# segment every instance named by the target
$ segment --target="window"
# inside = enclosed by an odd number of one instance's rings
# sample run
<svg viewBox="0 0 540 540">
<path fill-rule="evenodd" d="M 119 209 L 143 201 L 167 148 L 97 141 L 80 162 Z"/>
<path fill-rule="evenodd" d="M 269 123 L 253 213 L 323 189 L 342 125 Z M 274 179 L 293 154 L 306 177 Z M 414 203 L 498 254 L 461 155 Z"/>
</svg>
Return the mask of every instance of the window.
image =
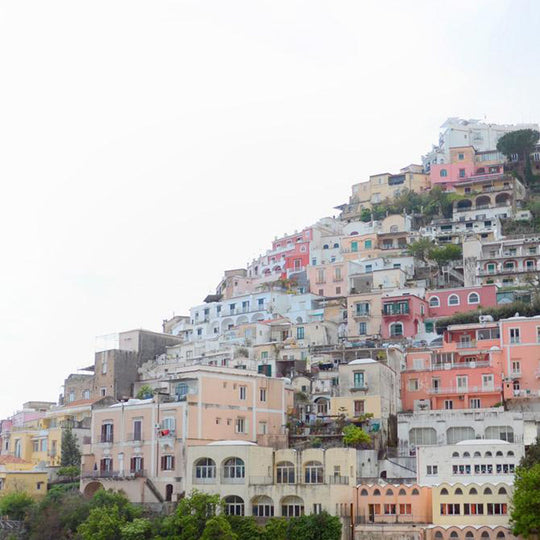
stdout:
<svg viewBox="0 0 540 540">
<path fill-rule="evenodd" d="M 483 515 L 484 513 L 483 503 L 478 504 L 476 503 L 470 504 L 472 503 L 465 503 L 464 506 L 464 515 Z"/>
<path fill-rule="evenodd" d="M 435 331 L 434 326 L 434 322 L 428 321 L 429 322 L 425 322 L 425 332 L 428 333 L 432 333 Z"/>
<path fill-rule="evenodd" d="M 458 159 L 460 160 L 464 160 L 464 155 L 463 153 L 459 153 L 458 155 Z"/>
<path fill-rule="evenodd" d="M 305 336 L 305 328 L 303 327 L 297 327 L 297 336 L 296 336 L 298 340 L 303 340 Z"/>
<path fill-rule="evenodd" d="M 239 399 L 242 400 L 246 400 L 247 391 L 247 387 L 242 385 L 239 388 Z"/>
<path fill-rule="evenodd" d="M 355 371 L 353 374 L 354 387 L 357 388 L 361 388 L 365 387 L 365 375 L 364 371 Z"/>
<path fill-rule="evenodd" d="M 515 344 L 519 344 L 520 342 L 520 329 L 518 328 L 510 328 L 509 332 L 510 338 L 510 343 Z"/>
<path fill-rule="evenodd" d="M 475 292 L 473 292 L 468 295 L 468 304 L 478 304 L 480 301 L 479 295 Z"/>
<path fill-rule="evenodd" d="M 446 169 L 441 169 L 440 172 L 440 177 L 447 177 L 448 174 Z"/>
<path fill-rule="evenodd" d="M 384 504 L 384 514 L 387 515 L 395 515 L 396 513 L 396 504 Z"/>
<path fill-rule="evenodd" d="M 358 252 L 358 243 L 357 241 L 353 241 L 352 243 L 351 241 L 351 251 L 354 252 Z"/>
<path fill-rule="evenodd" d="M 107 372 L 107 359 L 105 356 L 103 359 L 102 357 L 101 372 L 102 374 L 106 374 Z"/>
<path fill-rule="evenodd" d="M 135 473 L 139 473 L 143 471 L 144 469 L 144 461 L 143 457 L 139 456 L 135 456 L 130 459 L 130 471 L 132 474 Z"/>
<path fill-rule="evenodd" d="M 214 479 L 216 476 L 216 466 L 214 460 L 210 458 L 201 458 L 195 462 L 195 479 Z"/>
<path fill-rule="evenodd" d="M 313 506 L 313 514 L 320 514 L 322 511 L 322 504 L 320 503 L 314 503 Z"/>
<path fill-rule="evenodd" d="M 512 373 L 515 374 L 520 374 L 521 372 L 520 361 L 512 361 Z"/>
<path fill-rule="evenodd" d="M 235 432 L 240 434 L 244 434 L 247 433 L 246 428 L 246 419 L 242 417 L 238 417 L 235 422 Z"/>
<path fill-rule="evenodd" d="M 457 387 L 458 391 L 463 392 L 467 392 L 468 386 L 468 376 L 457 376 L 456 379 Z"/>
<path fill-rule="evenodd" d="M 365 404 L 364 400 L 355 400 L 354 403 L 354 416 L 357 417 L 364 414 L 365 412 Z"/>
<path fill-rule="evenodd" d="M 113 441 L 113 426 L 112 422 L 104 422 L 101 427 L 101 442 L 104 443 L 112 443 Z"/>
<path fill-rule="evenodd" d="M 487 515 L 506 515 L 507 513 L 507 504 L 503 503 L 487 503 Z"/>
<path fill-rule="evenodd" d="M 390 332 L 390 336 L 393 337 L 402 337 L 403 335 L 403 324 L 400 322 L 396 322 L 389 325 Z"/>
<path fill-rule="evenodd" d="M 459 297 L 455 294 L 453 294 L 448 297 L 448 306 L 455 306 L 460 304 Z"/>
<path fill-rule="evenodd" d="M 439 307 L 440 305 L 440 301 L 439 297 L 435 296 L 432 296 L 429 301 L 430 308 L 431 307 Z"/>
<path fill-rule="evenodd" d="M 259 421 L 258 428 L 258 434 L 261 435 L 265 435 L 268 433 L 267 426 L 267 422 L 263 421 Z"/>
<path fill-rule="evenodd" d="M 437 443 L 437 437 L 435 428 L 425 427 L 427 428 L 411 428 L 409 431 L 409 441 L 410 445 L 414 446 L 423 445 L 432 445 Z"/>
<path fill-rule="evenodd" d="M 478 398 L 471 398 L 470 401 L 470 408 L 473 409 L 480 409 L 481 407 L 481 400 Z"/>
<path fill-rule="evenodd" d="M 367 249 L 371 249 L 372 247 L 372 240 L 365 240 L 364 244 L 364 248 Z"/>
<path fill-rule="evenodd" d="M 445 400 L 444 403 L 444 409 L 448 410 L 452 410 L 453 408 L 453 401 L 451 400 Z"/>
<path fill-rule="evenodd" d="M 460 178 L 464 178 L 466 174 L 466 170 L 464 169 L 459 169 L 459 176 Z"/>
<path fill-rule="evenodd" d="M 103 473 L 112 473 L 113 467 L 113 462 L 112 458 L 104 458 L 100 460 L 100 471 Z"/>
<path fill-rule="evenodd" d="M 229 515 L 238 516 L 244 516 L 244 503 L 243 499 L 237 496 L 229 496 L 225 498 L 225 502 L 224 506 L 225 514 Z"/>
<path fill-rule="evenodd" d="M 444 503 L 440 505 L 440 511 L 441 515 L 460 515 L 460 504 L 452 503 Z"/>
<path fill-rule="evenodd" d="M 436 465 L 427 465 L 427 475 L 437 475 L 438 473 L 438 466 Z"/>
<path fill-rule="evenodd" d="M 305 474 L 304 478 L 306 484 L 318 484 L 323 483 L 323 467 L 321 463 L 317 461 L 312 461 L 307 463 L 306 464 L 304 470 Z"/>
<path fill-rule="evenodd" d="M 365 322 L 360 322 L 359 325 L 359 335 L 366 335 L 367 333 L 367 323 Z"/>
<path fill-rule="evenodd" d="M 172 455 L 163 455 L 165 456 L 161 456 L 161 470 L 167 471 L 171 471 L 174 470 L 175 466 L 175 457 Z"/>
<path fill-rule="evenodd" d="M 274 517 L 274 507 L 272 499 L 270 497 L 263 495 L 256 497 L 253 503 L 252 508 L 252 514 L 257 517 Z"/>
<path fill-rule="evenodd" d="M 465 426 L 463 427 L 451 427 L 447 429 L 446 435 L 447 439 L 446 444 L 455 444 L 458 442 L 465 440 L 471 440 L 475 439 L 475 433 L 473 428 Z"/>
<path fill-rule="evenodd" d="M 133 441 L 141 441 L 142 439 L 142 421 L 141 419 L 137 419 L 133 421 Z"/>
<path fill-rule="evenodd" d="M 293 462 L 284 461 L 286 462 L 279 462 L 276 467 L 276 482 L 279 484 L 295 484 L 295 468 Z"/>
<path fill-rule="evenodd" d="M 245 465 L 243 460 L 239 458 L 236 457 L 227 459 L 224 463 L 223 469 L 224 479 L 236 479 L 245 478 Z"/>
<path fill-rule="evenodd" d="M 355 304 L 356 314 L 356 316 L 368 316 L 370 312 L 370 304 L 367 302 L 360 302 Z"/>
<path fill-rule="evenodd" d="M 296 496 L 288 496 L 283 499 L 281 509 L 282 517 L 301 517 L 304 513 L 304 504 L 302 499 Z"/>
<path fill-rule="evenodd" d="M 408 387 L 409 391 L 418 391 L 419 389 L 419 383 L 418 379 L 410 379 L 408 382 Z"/>
<path fill-rule="evenodd" d="M 175 396 L 176 394 L 178 400 L 180 400 L 184 399 L 187 395 L 189 390 L 189 386 L 185 383 L 178 383 L 175 388 Z"/>
<path fill-rule="evenodd" d="M 487 390 L 489 391 L 494 389 L 494 378 L 493 374 L 483 374 L 482 377 L 482 388 L 483 390 Z"/>
<path fill-rule="evenodd" d="M 260 390 L 259 395 L 261 403 L 262 402 L 266 402 L 267 398 L 267 389 L 265 388 L 261 388 L 258 390 Z"/>
</svg>

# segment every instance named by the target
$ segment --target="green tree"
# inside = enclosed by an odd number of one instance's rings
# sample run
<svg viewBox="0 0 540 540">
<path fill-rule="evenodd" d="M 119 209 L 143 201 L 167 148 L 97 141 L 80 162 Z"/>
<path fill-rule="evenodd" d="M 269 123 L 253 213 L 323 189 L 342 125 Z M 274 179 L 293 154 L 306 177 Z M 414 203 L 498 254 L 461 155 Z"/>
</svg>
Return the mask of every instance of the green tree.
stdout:
<svg viewBox="0 0 540 540">
<path fill-rule="evenodd" d="M 145 384 L 140 387 L 138 393 L 137 391 L 136 398 L 139 399 L 145 399 L 149 398 L 153 396 L 153 390 L 151 386 L 147 384 Z"/>
<path fill-rule="evenodd" d="M 362 447 L 371 446 L 371 437 L 361 428 L 355 425 L 351 424 L 344 427 L 343 432 L 343 441 L 347 446 Z"/>
<path fill-rule="evenodd" d="M 237 540 L 238 536 L 233 531 L 230 524 L 223 515 L 217 515 L 210 518 L 207 522 L 202 533 L 201 540 Z M 194 536 L 192 540 L 196 540 Z"/>
<path fill-rule="evenodd" d="M 531 468 L 535 465 L 540 463 L 540 439 L 538 436 L 534 443 L 528 447 L 525 454 L 522 458 L 520 462 L 519 466 L 523 468 Z"/>
<path fill-rule="evenodd" d="M 0 516 L 6 516 L 12 520 L 21 521 L 28 515 L 35 503 L 32 497 L 24 492 L 13 492 L 5 495 L 0 498 Z"/>
<path fill-rule="evenodd" d="M 512 155 L 517 155 L 519 160 L 525 181 L 529 185 L 534 182 L 535 178 L 532 172 L 530 157 L 531 152 L 533 151 L 540 137 L 540 132 L 529 129 L 512 131 L 504 135 L 500 138 L 497 144 L 497 150 L 504 154 L 509 160 Z"/>
<path fill-rule="evenodd" d="M 540 531 L 540 463 L 537 463 L 530 468 L 517 467 L 514 483 L 514 492 L 512 502 L 511 519 L 512 531 L 515 536 L 520 535 L 527 539 L 533 534 L 536 538 Z"/>
<path fill-rule="evenodd" d="M 115 506 L 118 510 L 122 518 L 126 521 L 131 521 L 141 516 L 142 512 L 140 508 L 132 504 L 123 492 L 116 492 L 109 490 L 99 489 L 94 495 L 90 503 L 92 509 L 96 508 L 111 507 Z"/>
<path fill-rule="evenodd" d="M 448 262 L 458 260 L 462 258 L 462 250 L 461 246 L 454 244 L 449 244 L 444 246 L 435 247 L 430 250 L 428 254 L 428 258 L 436 262 L 439 267 L 441 267 L 448 263 Z"/>
<path fill-rule="evenodd" d="M 288 526 L 289 520 L 282 518 L 271 518 L 267 521 L 261 536 L 262 540 L 288 540 Z"/>
<path fill-rule="evenodd" d="M 227 519 L 231 526 L 232 530 L 237 536 L 239 540 L 257 540 L 261 538 L 262 532 L 262 528 L 258 526 L 253 516 L 238 516 L 228 515 Z"/>
<path fill-rule="evenodd" d="M 96 507 L 91 510 L 87 519 L 78 527 L 77 532 L 83 540 L 119 540 L 121 537 L 121 530 L 126 522 L 117 505 L 112 506 Z"/>
<path fill-rule="evenodd" d="M 371 221 L 372 215 L 371 210 L 367 208 L 363 208 L 360 215 L 360 221 L 364 222 L 368 222 Z"/>
<path fill-rule="evenodd" d="M 407 249 L 411 255 L 418 259 L 422 260 L 423 262 L 427 262 L 427 258 L 428 254 L 434 247 L 433 241 L 428 238 L 420 238 L 420 239 L 408 245 Z"/>
<path fill-rule="evenodd" d="M 73 434 L 71 427 L 67 427 L 62 430 L 61 451 L 61 467 L 66 467 L 71 466 L 80 467 L 81 456 L 76 435 Z"/>
<path fill-rule="evenodd" d="M 80 468 L 79 466 L 69 465 L 71 466 L 60 467 L 57 472 L 58 476 L 64 477 L 68 478 L 72 480 L 78 477 L 80 473 Z"/>
<path fill-rule="evenodd" d="M 212 495 L 194 490 L 189 497 L 182 499 L 178 505 L 174 514 L 164 519 L 161 528 L 161 537 L 166 538 L 173 538 L 176 540 L 191 540 L 201 538 L 205 528 L 207 521 L 216 515 L 218 509 L 222 509 L 222 503 L 218 494 Z"/>
<path fill-rule="evenodd" d="M 137 518 L 130 522 L 126 523 L 120 527 L 121 540 L 146 540 L 152 538 L 152 524 L 149 519 L 143 518 Z"/>
</svg>

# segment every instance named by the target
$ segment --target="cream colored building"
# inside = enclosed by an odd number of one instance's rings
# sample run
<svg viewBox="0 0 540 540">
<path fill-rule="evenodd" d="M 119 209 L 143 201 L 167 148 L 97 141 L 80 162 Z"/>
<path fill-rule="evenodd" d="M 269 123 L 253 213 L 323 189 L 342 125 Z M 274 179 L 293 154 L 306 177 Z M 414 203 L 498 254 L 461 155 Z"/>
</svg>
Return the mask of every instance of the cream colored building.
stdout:
<svg viewBox="0 0 540 540">
<path fill-rule="evenodd" d="M 346 516 L 353 498 L 356 481 L 356 450 L 347 448 L 309 449 L 302 451 L 291 449 L 278 450 L 237 441 L 221 441 L 202 446 L 192 446 L 187 449 L 186 469 L 186 489 L 188 493 L 195 489 L 209 493 L 216 493 L 225 499 L 225 509 L 228 514 L 255 516 L 259 518 L 278 517 L 292 517 L 326 511 L 333 515 Z"/>
</svg>

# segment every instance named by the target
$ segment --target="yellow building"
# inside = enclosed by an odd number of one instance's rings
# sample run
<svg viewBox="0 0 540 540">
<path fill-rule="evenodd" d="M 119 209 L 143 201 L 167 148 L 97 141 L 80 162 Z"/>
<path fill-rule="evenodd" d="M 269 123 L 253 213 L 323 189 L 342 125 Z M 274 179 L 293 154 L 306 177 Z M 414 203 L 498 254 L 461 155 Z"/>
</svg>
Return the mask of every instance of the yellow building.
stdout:
<svg viewBox="0 0 540 540">
<path fill-rule="evenodd" d="M 34 464 L 19 458 L 3 454 L 0 458 L 0 496 L 10 492 L 23 491 L 36 498 L 44 497 L 47 492 L 47 484 L 48 476 L 46 471 L 35 468 Z"/>
</svg>

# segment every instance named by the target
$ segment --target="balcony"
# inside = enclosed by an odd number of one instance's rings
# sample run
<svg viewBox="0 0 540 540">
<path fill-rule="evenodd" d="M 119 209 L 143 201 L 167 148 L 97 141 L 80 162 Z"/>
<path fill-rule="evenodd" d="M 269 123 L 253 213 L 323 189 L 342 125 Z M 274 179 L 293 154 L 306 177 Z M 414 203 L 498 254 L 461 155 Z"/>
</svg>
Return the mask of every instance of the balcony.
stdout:
<svg viewBox="0 0 540 540">
<path fill-rule="evenodd" d="M 403 306 L 397 306 L 393 304 L 383 304 L 383 316 L 407 316 L 410 314 L 409 305 Z"/>
<path fill-rule="evenodd" d="M 431 367 L 431 371 L 436 371 L 456 369 L 479 368 L 483 368 L 488 367 L 491 365 L 490 361 L 472 361 L 468 362 L 459 362 L 433 363 Z M 423 369 L 416 369 L 413 371 L 426 371 Z"/>
<path fill-rule="evenodd" d="M 492 393 L 500 393 L 501 389 L 497 389 L 493 386 L 469 386 L 461 388 L 453 387 L 446 387 L 430 388 L 428 391 L 429 394 L 436 395 L 460 395 L 469 394 Z"/>
<path fill-rule="evenodd" d="M 368 384 L 366 383 L 362 383 L 360 384 L 356 384 L 349 388 L 351 392 L 367 391 L 368 389 Z"/>
<path fill-rule="evenodd" d="M 476 340 L 469 340 L 471 341 L 457 342 L 456 347 L 458 349 L 471 349 L 475 348 L 477 344 Z"/>
<path fill-rule="evenodd" d="M 331 476 L 327 477 L 327 483 L 331 485 L 349 485 L 349 477 L 347 476 L 333 475 L 335 476 Z"/>
<path fill-rule="evenodd" d="M 143 442 L 144 439 L 143 438 L 142 433 L 128 433 L 127 436 L 126 440 L 129 442 Z"/>
</svg>

